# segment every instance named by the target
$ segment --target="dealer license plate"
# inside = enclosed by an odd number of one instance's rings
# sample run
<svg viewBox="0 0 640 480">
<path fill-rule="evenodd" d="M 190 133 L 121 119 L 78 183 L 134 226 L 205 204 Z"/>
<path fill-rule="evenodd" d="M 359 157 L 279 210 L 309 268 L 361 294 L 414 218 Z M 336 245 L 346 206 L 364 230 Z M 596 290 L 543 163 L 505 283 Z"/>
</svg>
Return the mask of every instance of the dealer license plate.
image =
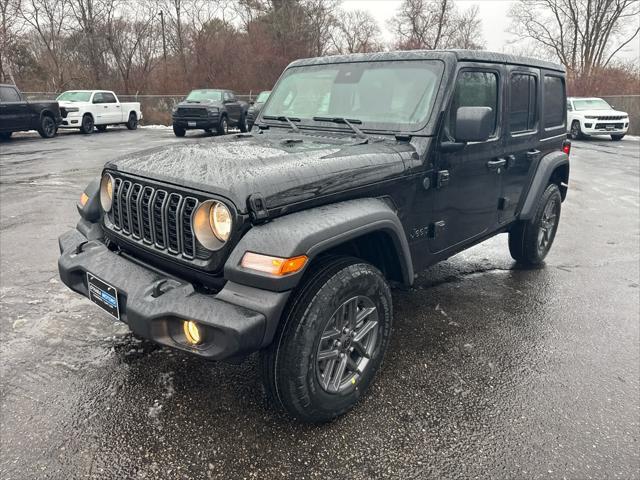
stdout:
<svg viewBox="0 0 640 480">
<path fill-rule="evenodd" d="M 96 277 L 90 273 L 87 273 L 87 279 L 89 295 L 90 300 L 96 304 L 112 316 L 118 320 L 120 319 L 118 301 L 118 293 L 117 289 Z"/>
</svg>

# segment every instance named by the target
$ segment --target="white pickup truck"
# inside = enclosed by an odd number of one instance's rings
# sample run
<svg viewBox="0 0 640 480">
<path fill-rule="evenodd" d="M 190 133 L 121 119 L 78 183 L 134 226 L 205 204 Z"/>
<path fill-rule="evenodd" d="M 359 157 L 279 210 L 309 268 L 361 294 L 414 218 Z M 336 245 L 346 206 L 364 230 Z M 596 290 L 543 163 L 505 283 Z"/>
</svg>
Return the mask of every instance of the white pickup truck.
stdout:
<svg viewBox="0 0 640 480">
<path fill-rule="evenodd" d="M 121 124 L 126 125 L 129 130 L 135 130 L 142 115 L 139 102 L 120 103 L 114 92 L 101 90 L 73 90 L 64 92 L 57 97 L 63 120 L 59 128 L 79 128 L 81 132 L 88 134 L 92 133 L 95 127 L 101 132 L 105 131 L 108 125 L 116 125 Z"/>
</svg>

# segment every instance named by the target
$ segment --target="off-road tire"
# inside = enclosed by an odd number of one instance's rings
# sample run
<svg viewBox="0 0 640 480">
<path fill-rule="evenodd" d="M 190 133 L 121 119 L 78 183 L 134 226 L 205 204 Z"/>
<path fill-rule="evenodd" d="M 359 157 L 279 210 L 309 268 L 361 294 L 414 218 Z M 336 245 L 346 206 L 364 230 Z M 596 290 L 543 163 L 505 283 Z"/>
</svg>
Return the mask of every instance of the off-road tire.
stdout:
<svg viewBox="0 0 640 480">
<path fill-rule="evenodd" d="M 42 138 L 51 138 L 55 136 L 57 132 L 57 128 L 54 118 L 47 114 L 43 114 L 40 120 L 40 125 L 37 131 Z"/>
<path fill-rule="evenodd" d="M 509 248 L 512 258 L 521 265 L 528 266 L 536 266 L 541 264 L 550 250 L 556 235 L 560 218 L 562 200 L 559 188 L 556 184 L 549 184 L 539 199 L 533 217 L 527 221 L 518 221 L 511 229 L 509 233 Z M 554 216 L 553 225 L 549 226 L 544 218 L 549 209 L 553 210 Z M 546 238 L 546 244 L 541 245 L 541 236 Z M 553 202 L 553 207 L 548 206 Z"/>
<path fill-rule="evenodd" d="M 612 141 L 618 141 L 622 140 L 625 136 L 625 134 L 620 135 L 612 134 L 611 137 Z"/>
<path fill-rule="evenodd" d="M 228 119 L 226 115 L 223 115 L 220 119 L 219 123 L 216 129 L 218 135 L 224 135 L 228 133 L 229 126 L 228 123 Z"/>
<path fill-rule="evenodd" d="M 173 126 L 173 131 L 176 137 L 184 137 L 186 133 L 186 129 L 183 129 L 185 128 L 174 125 Z"/>
<path fill-rule="evenodd" d="M 281 408 L 298 420 L 312 423 L 327 422 L 345 413 L 353 407 L 370 385 L 381 363 L 390 338 L 392 322 L 392 300 L 389 286 L 381 272 L 372 265 L 354 257 L 325 257 L 312 265 L 293 294 L 283 314 L 272 344 L 260 353 L 260 365 L 265 390 L 268 398 L 276 408 Z M 321 338 L 338 308 L 348 299 L 365 295 L 376 308 L 377 322 L 377 336 L 367 363 L 358 379 L 346 382 L 347 391 L 329 393 L 320 385 L 317 354 Z"/>
<path fill-rule="evenodd" d="M 582 133 L 580 123 L 578 120 L 573 120 L 569 134 L 569 138 L 576 140 L 584 139 L 585 135 Z"/>
<path fill-rule="evenodd" d="M 107 129 L 107 125 L 96 125 L 96 129 L 100 132 L 105 132 Z"/>
<path fill-rule="evenodd" d="M 11 137 L 13 132 L 3 132 L 1 133 L 0 134 L 0 140 L 6 141 L 10 139 Z"/>
<path fill-rule="evenodd" d="M 94 125 L 94 121 L 91 115 L 87 114 L 85 114 L 82 119 L 81 124 L 80 131 L 84 134 L 89 134 L 93 133 Z"/>
<path fill-rule="evenodd" d="M 138 126 L 138 122 L 137 115 L 133 112 L 132 111 L 129 115 L 128 120 L 126 124 L 127 129 L 132 130 L 136 130 Z"/>
</svg>

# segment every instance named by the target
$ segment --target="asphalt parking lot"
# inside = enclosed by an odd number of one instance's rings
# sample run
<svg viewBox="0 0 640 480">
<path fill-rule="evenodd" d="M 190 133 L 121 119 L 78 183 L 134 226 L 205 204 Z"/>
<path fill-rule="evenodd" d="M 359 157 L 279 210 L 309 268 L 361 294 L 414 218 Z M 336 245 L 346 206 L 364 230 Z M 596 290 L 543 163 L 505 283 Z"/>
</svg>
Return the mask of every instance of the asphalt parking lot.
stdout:
<svg viewBox="0 0 640 480">
<path fill-rule="evenodd" d="M 347 479 L 392 478 L 640 478 L 640 336 L 639 319 L 640 191 L 640 141 L 628 137 L 619 143 L 603 139 L 573 142 L 570 188 L 556 241 L 544 268 L 529 271 L 517 269 L 508 254 L 506 236 L 499 236 L 424 272 L 412 290 L 394 293 L 395 321 L 392 342 L 380 374 L 367 396 L 351 413 L 326 426 L 302 426 L 266 406 L 254 358 L 240 365 L 215 364 L 138 341 L 84 298 L 62 286 L 57 276 L 58 236 L 77 222 L 75 203 L 84 186 L 99 173 L 105 160 L 145 147 L 195 140 L 175 138 L 170 129 L 142 129 L 132 132 L 120 128 L 88 136 L 66 132 L 48 141 L 26 133 L 0 145 L 0 350 L 1 428 L 0 479 L 161 478 L 324 478 Z"/>
</svg>

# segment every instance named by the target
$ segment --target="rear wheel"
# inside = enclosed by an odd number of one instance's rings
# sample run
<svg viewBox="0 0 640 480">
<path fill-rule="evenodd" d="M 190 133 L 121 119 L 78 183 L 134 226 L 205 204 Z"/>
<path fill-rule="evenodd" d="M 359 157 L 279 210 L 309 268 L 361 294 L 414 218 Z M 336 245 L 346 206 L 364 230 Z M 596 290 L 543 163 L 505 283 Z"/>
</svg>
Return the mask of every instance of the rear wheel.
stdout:
<svg viewBox="0 0 640 480">
<path fill-rule="evenodd" d="M 186 133 L 186 130 L 182 127 L 175 125 L 173 125 L 173 131 L 176 137 L 184 137 Z"/>
<path fill-rule="evenodd" d="M 91 115 L 87 114 L 85 114 L 82 119 L 80 130 L 82 133 L 86 134 L 90 134 L 93 132 L 94 126 L 94 121 Z"/>
<path fill-rule="evenodd" d="M 42 138 L 51 138 L 55 136 L 57 132 L 57 127 L 54 119 L 49 115 L 43 115 L 40 122 L 40 127 L 38 128 L 38 132 Z"/>
<path fill-rule="evenodd" d="M 574 120 L 572 123 L 570 131 L 570 135 L 571 139 L 575 139 L 575 140 L 584 138 L 584 134 L 582 133 L 580 123 L 578 120 Z"/>
<path fill-rule="evenodd" d="M 625 135 L 625 134 L 620 135 L 618 134 L 612 134 L 611 137 L 612 141 L 619 141 L 623 139 Z"/>
<path fill-rule="evenodd" d="M 137 116 L 133 111 L 129 115 L 128 122 L 127 120 L 126 127 L 130 130 L 136 130 L 138 125 L 138 121 Z"/>
<path fill-rule="evenodd" d="M 509 248 L 511 256 L 520 264 L 532 266 L 541 264 L 550 250 L 556 235 L 560 217 L 562 200 L 559 188 L 556 184 L 549 184 L 538 202 L 534 216 L 530 220 L 517 222 L 509 233 Z"/>
<path fill-rule="evenodd" d="M 97 125 L 96 128 L 99 132 L 105 132 L 107 129 L 107 125 Z"/>
<path fill-rule="evenodd" d="M 325 422 L 345 413 L 354 406 L 370 385 L 381 363 L 390 338 L 392 319 L 392 300 L 389 286 L 380 271 L 371 265 L 358 259 L 349 257 L 328 257 L 309 270 L 286 309 L 272 344 L 261 353 L 261 367 L 266 393 L 275 406 L 283 407 L 291 416 L 306 422 Z"/>
</svg>

